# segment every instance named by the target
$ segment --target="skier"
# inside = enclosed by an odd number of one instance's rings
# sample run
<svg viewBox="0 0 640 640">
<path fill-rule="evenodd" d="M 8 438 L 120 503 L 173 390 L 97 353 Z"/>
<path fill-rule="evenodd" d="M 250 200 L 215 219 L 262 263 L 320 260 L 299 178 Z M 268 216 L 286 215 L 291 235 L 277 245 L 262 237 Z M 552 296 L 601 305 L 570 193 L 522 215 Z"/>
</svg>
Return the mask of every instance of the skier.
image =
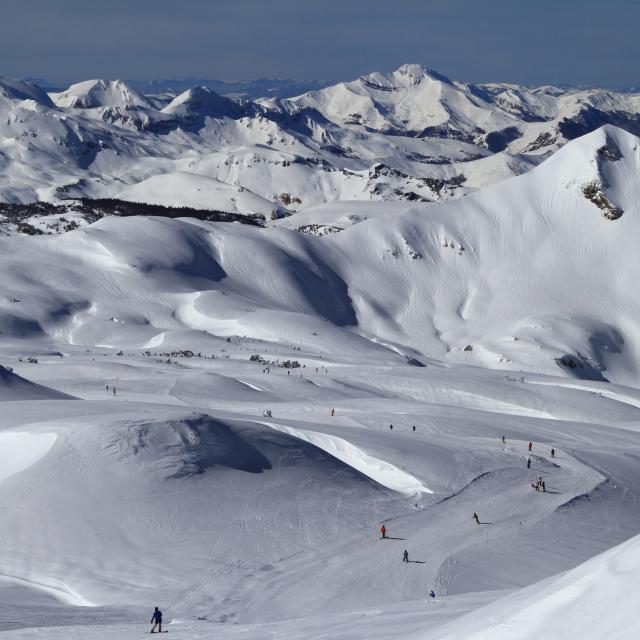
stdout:
<svg viewBox="0 0 640 640">
<path fill-rule="evenodd" d="M 432 590 L 430 590 L 428 595 L 429 595 L 430 598 L 434 599 L 436 596 L 435 592 Z"/>
<path fill-rule="evenodd" d="M 543 492 L 546 492 L 546 485 L 544 480 L 542 481 L 541 481 L 540 485 Z"/>
<path fill-rule="evenodd" d="M 390 431 L 391 430 L 393 430 L 393 426 L 391 423 L 389 426 Z"/>
<path fill-rule="evenodd" d="M 113 386 L 113 394 L 115 397 L 116 393 L 116 388 L 117 387 Z"/>
<path fill-rule="evenodd" d="M 415 432 L 416 430 L 416 428 L 414 424 L 412 427 L 412 431 Z"/>
<path fill-rule="evenodd" d="M 385 525 L 383 524 L 380 529 L 381 535 L 381 536 L 383 539 L 387 537 L 386 536 L 387 531 Z"/>
<path fill-rule="evenodd" d="M 106 388 L 107 393 L 109 390 L 109 386 L 107 383 Z"/>
<path fill-rule="evenodd" d="M 151 633 L 155 632 L 156 627 L 158 628 L 158 632 L 162 633 L 162 613 L 156 605 L 153 615 L 151 619 L 152 626 Z"/>
<path fill-rule="evenodd" d="M 551 450 L 551 458 L 555 458 L 555 450 L 553 447 Z"/>
<path fill-rule="evenodd" d="M 473 516 L 473 518 L 479 526 L 480 523 L 478 515 L 474 511 Z"/>
<path fill-rule="evenodd" d="M 531 460 L 529 457 L 527 460 L 527 468 L 530 469 L 531 467 Z"/>
<path fill-rule="evenodd" d="M 335 414 L 335 410 L 333 407 L 331 410 L 331 416 L 333 417 Z"/>
<path fill-rule="evenodd" d="M 530 453 L 531 452 L 533 445 L 531 441 L 530 441 L 528 445 L 528 449 Z"/>
<path fill-rule="evenodd" d="M 506 444 L 506 439 L 504 435 L 502 437 L 502 443 L 505 444 Z"/>
<path fill-rule="evenodd" d="M 407 550 L 405 549 L 403 553 L 403 562 L 409 562 L 409 555 Z"/>
</svg>

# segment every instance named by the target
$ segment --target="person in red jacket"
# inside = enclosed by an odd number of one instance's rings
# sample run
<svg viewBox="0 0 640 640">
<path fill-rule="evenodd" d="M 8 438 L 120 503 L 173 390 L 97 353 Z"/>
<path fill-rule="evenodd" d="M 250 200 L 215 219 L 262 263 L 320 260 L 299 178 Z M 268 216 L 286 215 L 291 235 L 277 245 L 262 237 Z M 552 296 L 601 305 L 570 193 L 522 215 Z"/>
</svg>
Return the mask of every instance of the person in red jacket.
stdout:
<svg viewBox="0 0 640 640">
<path fill-rule="evenodd" d="M 531 441 L 530 441 L 528 445 L 528 449 L 530 453 L 531 452 L 533 445 Z"/>
<path fill-rule="evenodd" d="M 387 531 L 385 526 L 384 523 L 381 527 L 380 532 L 381 532 L 381 536 L 383 539 L 386 538 L 386 533 Z"/>
</svg>

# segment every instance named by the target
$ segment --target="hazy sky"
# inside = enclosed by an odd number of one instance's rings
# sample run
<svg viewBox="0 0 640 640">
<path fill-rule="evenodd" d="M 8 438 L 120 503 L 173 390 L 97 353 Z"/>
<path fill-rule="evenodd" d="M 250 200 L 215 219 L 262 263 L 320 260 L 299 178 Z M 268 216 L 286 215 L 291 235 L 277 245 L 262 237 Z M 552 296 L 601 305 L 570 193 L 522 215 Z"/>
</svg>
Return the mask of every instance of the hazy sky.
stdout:
<svg viewBox="0 0 640 640">
<path fill-rule="evenodd" d="M 334 80 L 349 79 L 373 70 L 391 70 L 408 61 L 424 64 L 456 79 L 478 82 L 495 80 L 533 84 L 561 83 L 627 87 L 640 85 L 640 0 L 157 0 L 0 0 L 0 75 L 19 77 L 42 77 L 61 82 L 97 77 L 143 79 L 190 76 L 211 79 L 242 79 L 268 77 Z"/>
</svg>

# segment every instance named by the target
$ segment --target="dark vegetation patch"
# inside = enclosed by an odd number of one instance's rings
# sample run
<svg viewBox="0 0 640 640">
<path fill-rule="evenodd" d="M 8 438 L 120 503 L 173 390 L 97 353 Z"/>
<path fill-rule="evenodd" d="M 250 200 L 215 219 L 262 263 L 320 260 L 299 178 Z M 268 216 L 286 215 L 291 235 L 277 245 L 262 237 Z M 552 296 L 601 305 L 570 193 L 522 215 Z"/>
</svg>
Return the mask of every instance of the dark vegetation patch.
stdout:
<svg viewBox="0 0 640 640">
<path fill-rule="evenodd" d="M 16 224 L 20 233 L 37 234 L 43 233 L 26 221 L 35 216 L 63 215 L 70 213 L 80 214 L 87 222 L 92 223 L 106 216 L 117 216 L 122 217 L 143 216 L 171 218 L 189 217 L 205 221 L 228 222 L 236 222 L 256 226 L 263 226 L 264 217 L 260 214 L 251 214 L 245 215 L 215 210 L 196 209 L 189 207 L 170 207 L 113 199 L 93 199 L 83 198 L 78 200 L 56 204 L 45 202 L 37 202 L 25 204 L 0 203 L 0 214 L 6 222 Z M 77 224 L 70 222 L 64 230 L 68 231 L 76 228 Z"/>
</svg>

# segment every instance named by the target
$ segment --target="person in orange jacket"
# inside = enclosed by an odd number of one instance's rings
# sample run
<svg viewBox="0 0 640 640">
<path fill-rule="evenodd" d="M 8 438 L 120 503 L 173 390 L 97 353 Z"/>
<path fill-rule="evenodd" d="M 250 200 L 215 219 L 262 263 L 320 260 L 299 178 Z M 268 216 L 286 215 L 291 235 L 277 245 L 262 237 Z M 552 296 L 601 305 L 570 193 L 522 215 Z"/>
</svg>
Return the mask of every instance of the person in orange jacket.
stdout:
<svg viewBox="0 0 640 640">
<path fill-rule="evenodd" d="M 384 523 L 381 527 L 380 532 L 381 532 L 381 536 L 383 539 L 387 537 L 386 536 L 387 531 L 385 526 Z"/>
</svg>

